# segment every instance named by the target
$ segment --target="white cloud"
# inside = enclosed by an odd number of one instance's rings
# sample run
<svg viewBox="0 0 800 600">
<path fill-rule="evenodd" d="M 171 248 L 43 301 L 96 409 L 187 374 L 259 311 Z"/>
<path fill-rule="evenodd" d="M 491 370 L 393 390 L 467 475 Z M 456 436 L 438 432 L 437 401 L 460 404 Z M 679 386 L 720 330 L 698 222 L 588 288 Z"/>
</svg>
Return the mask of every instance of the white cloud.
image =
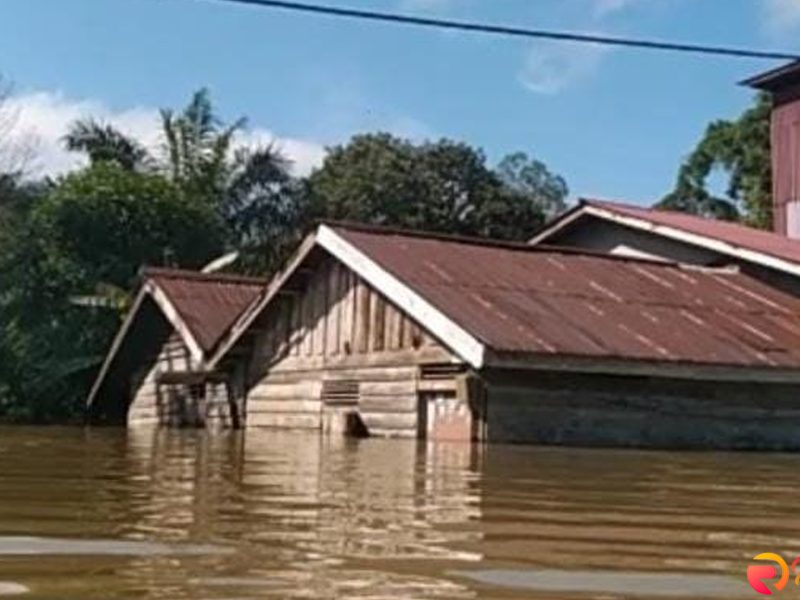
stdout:
<svg viewBox="0 0 800 600">
<path fill-rule="evenodd" d="M 529 52 L 519 76 L 521 83 L 529 90 L 536 93 L 549 95 L 556 94 L 569 87 L 593 75 L 609 50 L 607 47 L 587 44 L 551 44 L 541 43 L 534 46 Z"/>
<path fill-rule="evenodd" d="M 763 6 L 766 26 L 769 30 L 775 32 L 788 32 L 797 28 L 800 24 L 800 0 L 764 0 Z"/>
<path fill-rule="evenodd" d="M 14 126 L 11 133 L 10 144 L 27 147 L 32 157 L 26 168 L 31 176 L 62 174 L 86 164 L 86 158 L 82 154 L 69 152 L 64 148 L 63 139 L 70 124 L 77 119 L 91 117 L 102 122 L 111 124 L 126 134 L 135 137 L 151 150 L 157 150 L 161 142 L 158 110 L 150 107 L 137 107 L 115 111 L 98 100 L 75 100 L 58 93 L 46 92 L 37 92 L 12 97 L 8 103 L 9 113 L 14 115 Z M 245 145 L 274 144 L 293 162 L 293 170 L 296 174 L 303 175 L 322 162 L 325 152 L 323 145 L 311 140 L 281 137 L 264 128 L 256 128 L 243 134 L 241 141 Z"/>
<path fill-rule="evenodd" d="M 529 91 L 540 94 L 557 94 L 573 85 L 589 78 L 599 70 L 610 47 L 597 44 L 581 43 L 550 43 L 545 42 L 534 44 L 529 50 L 519 74 L 520 83 Z M 591 28 L 602 29 L 606 21 L 616 14 L 632 8 L 647 5 L 653 7 L 657 0 L 586 0 L 590 9 L 584 16 L 583 21 L 591 34 Z M 676 0 L 659 0 L 664 4 Z"/>
</svg>

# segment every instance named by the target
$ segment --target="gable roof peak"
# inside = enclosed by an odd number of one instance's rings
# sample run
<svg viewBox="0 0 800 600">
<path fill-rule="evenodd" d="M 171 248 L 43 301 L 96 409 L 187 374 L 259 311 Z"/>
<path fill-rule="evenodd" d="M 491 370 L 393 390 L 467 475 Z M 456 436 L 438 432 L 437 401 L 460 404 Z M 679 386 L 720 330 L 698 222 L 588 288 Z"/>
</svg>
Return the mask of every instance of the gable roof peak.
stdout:
<svg viewBox="0 0 800 600">
<path fill-rule="evenodd" d="M 606 220 L 628 228 L 643 231 L 686 244 L 707 249 L 720 254 L 794 275 L 800 277 L 800 240 L 794 240 L 770 231 L 757 229 L 740 223 L 713 219 L 690 214 L 611 201 L 584 198 L 572 209 L 544 226 L 528 243 L 535 245 L 545 244 L 557 233 L 579 222 L 586 216 Z"/>
</svg>

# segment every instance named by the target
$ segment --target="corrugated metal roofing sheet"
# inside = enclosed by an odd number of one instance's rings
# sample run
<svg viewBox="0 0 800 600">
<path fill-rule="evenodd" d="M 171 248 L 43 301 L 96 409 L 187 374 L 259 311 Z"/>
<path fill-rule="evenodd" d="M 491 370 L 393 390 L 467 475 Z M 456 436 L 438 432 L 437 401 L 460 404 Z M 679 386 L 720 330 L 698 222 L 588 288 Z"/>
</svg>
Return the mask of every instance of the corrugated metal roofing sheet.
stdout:
<svg viewBox="0 0 800 600">
<path fill-rule="evenodd" d="M 179 270 L 147 268 L 143 273 L 145 277 L 153 282 L 165 293 L 205 353 L 213 350 L 222 337 L 247 307 L 255 300 L 266 284 L 265 280 L 215 273 L 210 274 Z"/>
<path fill-rule="evenodd" d="M 468 241 L 335 226 L 335 232 L 426 299 L 448 317 L 494 351 L 539 355 L 656 361 L 730 366 L 800 368 L 800 301 L 733 270 L 710 270 L 585 253 Z"/>
<path fill-rule="evenodd" d="M 582 204 L 609 211 L 619 215 L 642 220 L 657 225 L 669 227 L 693 234 L 721 241 L 734 246 L 757 252 L 800 264 L 800 242 L 779 234 L 734 223 L 705 218 L 678 212 L 644 208 L 615 202 L 587 199 L 583 199 Z"/>
</svg>

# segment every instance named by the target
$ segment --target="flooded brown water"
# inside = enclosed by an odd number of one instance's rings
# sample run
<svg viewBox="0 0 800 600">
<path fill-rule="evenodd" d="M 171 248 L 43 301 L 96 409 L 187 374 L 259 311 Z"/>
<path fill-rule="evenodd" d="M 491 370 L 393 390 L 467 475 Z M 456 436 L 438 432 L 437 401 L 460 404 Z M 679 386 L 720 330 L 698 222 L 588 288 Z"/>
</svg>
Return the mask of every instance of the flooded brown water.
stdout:
<svg viewBox="0 0 800 600">
<path fill-rule="evenodd" d="M 137 432 L 46 428 L 0 428 L 0 597 L 108 599 L 245 599 L 256 598 L 485 599 L 758 598 L 745 582 L 745 570 L 753 555 L 764 551 L 800 554 L 800 518 L 794 501 L 800 488 L 800 455 L 642 452 L 494 446 L 478 451 L 463 445 L 427 445 L 404 441 L 320 439 L 317 435 L 274 433 Z"/>
</svg>

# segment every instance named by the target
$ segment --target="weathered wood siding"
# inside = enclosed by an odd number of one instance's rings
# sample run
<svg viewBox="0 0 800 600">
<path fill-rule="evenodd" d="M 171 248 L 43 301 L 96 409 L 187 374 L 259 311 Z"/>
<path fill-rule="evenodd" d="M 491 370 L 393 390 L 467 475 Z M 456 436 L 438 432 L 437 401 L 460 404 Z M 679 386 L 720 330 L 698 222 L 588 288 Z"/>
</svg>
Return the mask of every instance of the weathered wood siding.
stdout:
<svg viewBox="0 0 800 600">
<path fill-rule="evenodd" d="M 224 382 L 211 382 L 192 384 L 159 382 L 160 377 L 166 374 L 186 373 L 197 369 L 186 346 L 181 339 L 179 334 L 175 331 L 162 346 L 155 359 L 149 362 L 144 371 L 134 375 L 131 382 L 131 402 L 128 412 L 128 424 L 132 426 L 153 425 L 157 426 L 180 427 L 192 426 L 229 427 L 237 426 L 235 411 L 229 400 L 228 384 Z"/>
<path fill-rule="evenodd" d="M 800 449 L 800 396 L 798 386 L 783 384 L 702 381 L 542 372 L 522 376 L 496 373 L 489 375 L 488 406 L 488 439 L 492 442 L 617 446 L 692 448 Z"/>
<path fill-rule="evenodd" d="M 306 429 L 322 429 L 327 406 L 323 399 L 325 382 L 356 382 L 358 386 L 356 409 L 370 435 L 416 437 L 417 431 L 419 365 L 453 361 L 452 355 L 416 324 L 348 269 L 329 258 L 308 274 L 305 284 L 298 292 L 282 295 L 273 304 L 256 339 L 250 369 L 247 414 L 247 427 L 276 427 Z"/>
<path fill-rule="evenodd" d="M 178 425 L 185 411 L 185 400 L 189 395 L 189 390 L 181 386 L 172 386 L 166 387 L 158 384 L 158 376 L 162 373 L 187 372 L 193 368 L 191 356 L 187 348 L 176 331 L 165 342 L 154 359 L 146 362 L 145 371 L 134 374 L 131 383 L 131 400 L 128 416 L 128 425 Z"/>
</svg>

